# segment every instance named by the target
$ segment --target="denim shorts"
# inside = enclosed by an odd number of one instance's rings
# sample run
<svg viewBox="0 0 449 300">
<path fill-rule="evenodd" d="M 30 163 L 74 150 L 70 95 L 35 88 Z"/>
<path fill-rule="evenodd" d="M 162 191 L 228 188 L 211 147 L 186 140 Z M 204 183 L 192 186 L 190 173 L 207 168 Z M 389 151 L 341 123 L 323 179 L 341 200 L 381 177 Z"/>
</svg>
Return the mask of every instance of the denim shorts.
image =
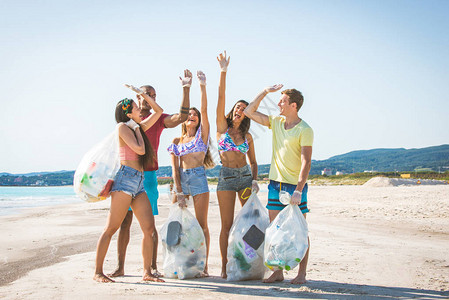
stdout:
<svg viewBox="0 0 449 300">
<path fill-rule="evenodd" d="M 158 209 L 157 202 L 159 195 L 158 188 L 157 190 L 158 185 L 156 173 L 156 171 L 145 171 L 144 174 L 144 186 L 145 192 L 146 192 L 150 202 L 154 216 L 158 215 Z M 131 207 L 127 210 L 132 211 Z"/>
<path fill-rule="evenodd" d="M 114 183 L 112 187 L 111 192 L 117 191 L 121 191 L 133 197 L 134 198 L 140 194 L 145 192 L 143 183 L 144 181 L 144 173 L 128 166 L 122 165 L 116 175 L 114 179 Z"/>
<path fill-rule="evenodd" d="M 283 204 L 279 201 L 279 193 L 280 189 L 287 192 L 292 195 L 296 188 L 296 185 L 286 183 L 282 183 L 272 180 L 271 179 L 268 188 L 268 203 L 266 207 L 269 210 L 281 210 L 287 206 Z M 307 205 L 307 197 L 308 187 L 307 182 L 302 191 L 301 202 L 298 206 L 303 214 L 309 212 Z"/>
<path fill-rule="evenodd" d="M 184 194 L 187 195 L 196 196 L 196 195 L 209 192 L 208 184 L 204 166 L 190 169 L 185 169 L 180 168 L 181 186 Z"/>
<path fill-rule="evenodd" d="M 247 188 L 251 188 L 252 184 L 252 175 L 250 166 L 248 165 L 241 168 L 230 168 L 222 166 L 220 171 L 217 188 L 217 191 L 233 191 L 237 192 L 243 190 Z"/>
</svg>

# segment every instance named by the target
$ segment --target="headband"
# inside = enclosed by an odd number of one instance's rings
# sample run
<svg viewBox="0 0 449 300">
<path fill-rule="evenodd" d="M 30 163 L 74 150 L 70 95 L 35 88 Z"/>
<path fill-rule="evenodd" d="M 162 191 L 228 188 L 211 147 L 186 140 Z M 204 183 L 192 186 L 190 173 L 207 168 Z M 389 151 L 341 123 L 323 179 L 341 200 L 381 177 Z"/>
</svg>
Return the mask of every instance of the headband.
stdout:
<svg viewBox="0 0 449 300">
<path fill-rule="evenodd" d="M 128 114 L 131 107 L 132 101 L 134 100 L 126 98 L 120 101 L 122 101 L 122 108 L 126 115 L 127 114 Z"/>
</svg>

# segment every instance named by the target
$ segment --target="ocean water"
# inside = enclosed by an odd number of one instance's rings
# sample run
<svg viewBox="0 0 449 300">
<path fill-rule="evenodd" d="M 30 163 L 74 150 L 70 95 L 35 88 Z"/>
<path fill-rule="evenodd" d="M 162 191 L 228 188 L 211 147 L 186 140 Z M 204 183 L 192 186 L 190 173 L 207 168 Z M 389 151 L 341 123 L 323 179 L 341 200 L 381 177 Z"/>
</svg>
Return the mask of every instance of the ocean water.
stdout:
<svg viewBox="0 0 449 300">
<path fill-rule="evenodd" d="M 75 193 L 72 186 L 64 186 L 62 187 L 0 187 L 0 216 L 7 215 L 12 215 L 20 213 L 22 209 L 45 206 L 50 206 L 77 203 L 83 204 L 85 202 L 78 197 Z M 159 185 L 158 189 L 160 196 L 164 195 L 168 195 L 169 191 L 168 185 Z M 210 192 L 216 193 L 216 185 L 210 185 Z M 261 186 L 262 191 L 266 190 L 266 186 L 265 189 Z"/>
<path fill-rule="evenodd" d="M 5 215 L 12 215 L 20 213 L 22 209 L 45 206 L 50 206 L 77 203 L 83 204 L 85 202 L 78 197 L 75 193 L 72 186 L 64 186 L 62 187 L 0 187 L 0 216 Z M 158 187 L 160 195 L 167 195 L 169 191 L 168 185 Z"/>
<path fill-rule="evenodd" d="M 62 187 L 0 187 L 0 215 L 10 215 L 20 213 L 21 209 L 34 207 L 58 205 L 74 203 L 84 203 L 75 193 L 72 186 L 64 186 Z"/>
</svg>

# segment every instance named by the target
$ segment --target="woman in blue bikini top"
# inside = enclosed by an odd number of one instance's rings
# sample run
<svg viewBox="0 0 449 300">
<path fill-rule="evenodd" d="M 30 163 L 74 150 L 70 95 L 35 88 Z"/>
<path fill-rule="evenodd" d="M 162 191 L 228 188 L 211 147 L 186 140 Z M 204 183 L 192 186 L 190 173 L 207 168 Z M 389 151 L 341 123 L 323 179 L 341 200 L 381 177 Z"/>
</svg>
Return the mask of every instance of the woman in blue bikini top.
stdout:
<svg viewBox="0 0 449 300">
<path fill-rule="evenodd" d="M 218 181 L 217 190 L 217 194 L 220 210 L 221 221 L 220 244 L 220 248 L 222 259 L 222 269 L 221 274 L 222 278 L 227 278 L 227 272 L 226 268 L 227 260 L 227 252 L 229 233 L 231 227 L 233 223 L 234 215 L 235 200 L 237 195 L 241 206 L 245 204 L 252 191 L 258 192 L 257 175 L 258 171 L 252 135 L 248 132 L 250 125 L 250 119 L 244 115 L 243 111 L 247 107 L 248 103 L 243 100 L 239 100 L 228 114 L 225 116 L 225 97 L 227 68 L 229 64 L 229 60 L 225 52 L 217 57 L 221 69 L 219 85 L 219 93 L 217 107 L 217 132 L 218 148 L 222 165 Z M 249 162 L 248 166 L 247 158 Z"/>
</svg>

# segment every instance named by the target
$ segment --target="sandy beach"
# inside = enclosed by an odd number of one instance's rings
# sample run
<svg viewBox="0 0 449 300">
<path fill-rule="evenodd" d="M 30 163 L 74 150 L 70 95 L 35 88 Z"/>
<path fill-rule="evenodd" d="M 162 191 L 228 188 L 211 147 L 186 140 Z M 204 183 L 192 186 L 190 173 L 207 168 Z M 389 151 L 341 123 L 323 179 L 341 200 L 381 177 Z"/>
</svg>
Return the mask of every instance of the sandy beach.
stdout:
<svg viewBox="0 0 449 300">
<path fill-rule="evenodd" d="M 449 292 L 449 185 L 423 186 L 372 187 L 364 186 L 310 186 L 309 191 L 309 207 L 311 211 L 307 218 L 310 232 L 311 250 L 306 284 L 301 286 L 290 285 L 289 280 L 295 276 L 297 268 L 285 274 L 286 280 L 280 283 L 264 284 L 259 281 L 229 282 L 219 277 L 221 264 L 218 242 L 220 220 L 216 195 L 211 193 L 209 213 L 209 227 L 211 235 L 209 270 L 211 277 L 203 279 L 184 280 L 166 279 L 165 283 L 142 283 L 141 232 L 137 221 L 133 221 L 132 234 L 126 261 L 126 276 L 117 278 L 117 283 L 102 284 L 93 281 L 96 242 L 105 224 L 109 206 L 109 201 L 29 209 L 18 215 L 0 217 L 0 299 L 206 299 L 231 299 L 250 298 L 259 299 L 308 298 L 341 299 L 399 298 L 448 299 Z M 170 204 L 167 195 L 162 194 L 160 198 L 160 215 L 156 217 L 156 225 L 159 230 L 167 218 Z M 115 234 L 105 261 L 105 272 L 113 271 L 116 263 L 116 238 Z M 159 243 L 158 256 L 159 267 L 162 272 L 162 245 Z M 268 193 L 259 193 L 262 203 L 266 204 Z"/>
</svg>

